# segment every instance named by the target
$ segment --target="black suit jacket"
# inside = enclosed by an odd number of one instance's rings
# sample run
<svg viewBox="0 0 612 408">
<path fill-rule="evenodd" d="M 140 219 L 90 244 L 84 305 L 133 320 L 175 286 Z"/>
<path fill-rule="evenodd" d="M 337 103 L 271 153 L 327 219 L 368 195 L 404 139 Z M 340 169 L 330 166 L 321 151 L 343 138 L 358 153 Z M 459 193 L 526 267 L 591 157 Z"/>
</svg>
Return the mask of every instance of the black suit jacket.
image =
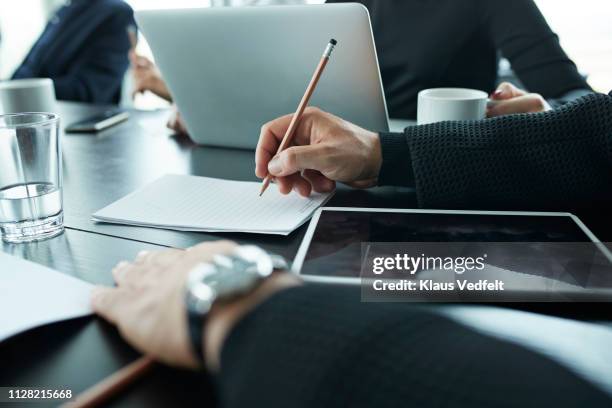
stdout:
<svg viewBox="0 0 612 408">
<path fill-rule="evenodd" d="M 127 28 L 135 24 L 131 7 L 121 0 L 72 0 L 72 2 L 60 8 L 51 20 L 21 65 L 14 74 L 12 78 L 50 77 L 54 82 L 57 99 L 95 103 L 105 103 L 118 102 L 123 78 L 129 64 L 128 55 L 130 44 Z"/>
</svg>

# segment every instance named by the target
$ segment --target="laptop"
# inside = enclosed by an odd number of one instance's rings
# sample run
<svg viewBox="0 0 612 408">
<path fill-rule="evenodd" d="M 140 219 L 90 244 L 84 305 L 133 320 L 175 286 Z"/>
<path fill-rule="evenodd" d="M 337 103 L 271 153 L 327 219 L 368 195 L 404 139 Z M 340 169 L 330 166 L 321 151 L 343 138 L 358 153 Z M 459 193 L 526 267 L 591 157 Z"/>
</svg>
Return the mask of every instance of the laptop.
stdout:
<svg viewBox="0 0 612 408">
<path fill-rule="evenodd" d="M 363 5 L 345 4 L 156 10 L 143 10 L 136 13 L 137 21 L 152 49 L 155 59 L 182 114 L 191 137 L 197 143 L 205 145 L 251 149 L 256 147 L 262 125 L 277 117 L 294 112 L 330 38 L 336 38 L 338 44 L 313 96 L 310 104 L 374 131 L 387 131 L 389 126 L 386 106 L 368 11 Z"/>
</svg>

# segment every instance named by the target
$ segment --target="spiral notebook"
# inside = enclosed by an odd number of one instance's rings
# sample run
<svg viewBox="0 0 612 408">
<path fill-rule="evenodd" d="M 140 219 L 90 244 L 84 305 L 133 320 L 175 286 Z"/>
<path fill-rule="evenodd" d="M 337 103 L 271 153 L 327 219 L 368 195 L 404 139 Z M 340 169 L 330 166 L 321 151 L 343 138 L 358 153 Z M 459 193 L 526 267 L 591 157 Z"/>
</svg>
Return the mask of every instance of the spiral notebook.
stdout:
<svg viewBox="0 0 612 408">
<path fill-rule="evenodd" d="M 227 180 L 185 175 L 165 175 L 157 180 L 115 202 L 93 214 L 93 221 L 185 231 L 220 232 L 240 232 L 266 234 L 287 235 L 309 220 L 315 210 L 327 202 L 333 194 L 314 194 L 307 199 L 295 193 L 285 196 L 280 193 L 275 185 L 271 185 L 263 196 L 259 197 L 260 183 Z"/>
</svg>

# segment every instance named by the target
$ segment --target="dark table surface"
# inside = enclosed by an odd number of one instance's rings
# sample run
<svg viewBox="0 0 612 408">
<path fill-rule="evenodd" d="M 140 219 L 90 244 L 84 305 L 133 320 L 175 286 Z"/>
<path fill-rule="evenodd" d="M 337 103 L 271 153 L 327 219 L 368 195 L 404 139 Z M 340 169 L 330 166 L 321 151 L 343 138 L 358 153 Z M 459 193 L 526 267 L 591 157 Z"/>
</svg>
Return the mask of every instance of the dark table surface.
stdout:
<svg viewBox="0 0 612 408">
<path fill-rule="evenodd" d="M 171 135 L 165 128 L 168 111 L 133 111 L 129 121 L 98 134 L 66 134 L 63 142 L 65 233 L 57 238 L 36 243 L 17 245 L 2 244 L 2 250 L 96 284 L 112 284 L 110 270 L 119 261 L 133 258 L 139 251 L 167 247 L 185 248 L 207 240 L 232 239 L 242 243 L 255 243 L 290 259 L 294 257 L 306 229 L 302 227 L 287 237 L 265 236 L 249 234 L 217 234 L 182 232 L 92 223 L 91 214 L 149 182 L 167 173 L 199 175 L 239 180 L 255 180 L 253 151 L 195 146 L 188 138 Z M 88 317 L 37 328 L 0 343 L 0 386 L 26 386 L 63 387 L 80 392 L 138 357 L 138 353 L 122 341 L 114 328 L 98 319 Z M 214 405 L 214 394 L 206 376 L 159 366 L 148 376 L 112 402 L 112 406 L 177 406 Z M 417 206 L 414 191 L 407 189 L 383 188 L 361 191 L 340 187 L 329 206 L 412 208 Z M 530 308 L 545 313 L 568 314 L 575 318 L 600 321 L 606 325 L 612 318 L 609 307 L 541 305 Z M 612 216 L 594 211 L 579 215 L 601 240 L 612 241 Z M 62 123 L 69 123 L 102 111 L 106 107 L 61 103 Z"/>
</svg>

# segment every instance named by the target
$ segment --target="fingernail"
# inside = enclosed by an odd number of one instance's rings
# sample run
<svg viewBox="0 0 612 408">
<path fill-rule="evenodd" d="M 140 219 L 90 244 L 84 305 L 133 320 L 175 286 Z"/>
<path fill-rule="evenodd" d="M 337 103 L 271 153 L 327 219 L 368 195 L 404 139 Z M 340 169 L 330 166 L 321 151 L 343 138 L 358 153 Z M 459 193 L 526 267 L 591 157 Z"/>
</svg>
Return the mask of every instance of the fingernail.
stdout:
<svg viewBox="0 0 612 408">
<path fill-rule="evenodd" d="M 273 174 L 277 174 L 281 172 L 282 168 L 279 157 L 275 157 L 269 162 L 268 167 L 269 172 Z"/>
<path fill-rule="evenodd" d="M 141 259 L 147 256 L 149 253 L 148 251 L 142 250 L 144 251 L 140 251 L 137 255 L 136 259 Z"/>
<path fill-rule="evenodd" d="M 492 96 L 494 97 L 492 98 L 498 98 L 502 96 L 503 96 L 504 92 L 503 90 L 499 89 L 494 92 Z"/>
<path fill-rule="evenodd" d="M 116 281 L 120 280 L 124 272 L 124 269 L 118 268 L 116 268 L 111 271 L 111 272 Z"/>
</svg>

